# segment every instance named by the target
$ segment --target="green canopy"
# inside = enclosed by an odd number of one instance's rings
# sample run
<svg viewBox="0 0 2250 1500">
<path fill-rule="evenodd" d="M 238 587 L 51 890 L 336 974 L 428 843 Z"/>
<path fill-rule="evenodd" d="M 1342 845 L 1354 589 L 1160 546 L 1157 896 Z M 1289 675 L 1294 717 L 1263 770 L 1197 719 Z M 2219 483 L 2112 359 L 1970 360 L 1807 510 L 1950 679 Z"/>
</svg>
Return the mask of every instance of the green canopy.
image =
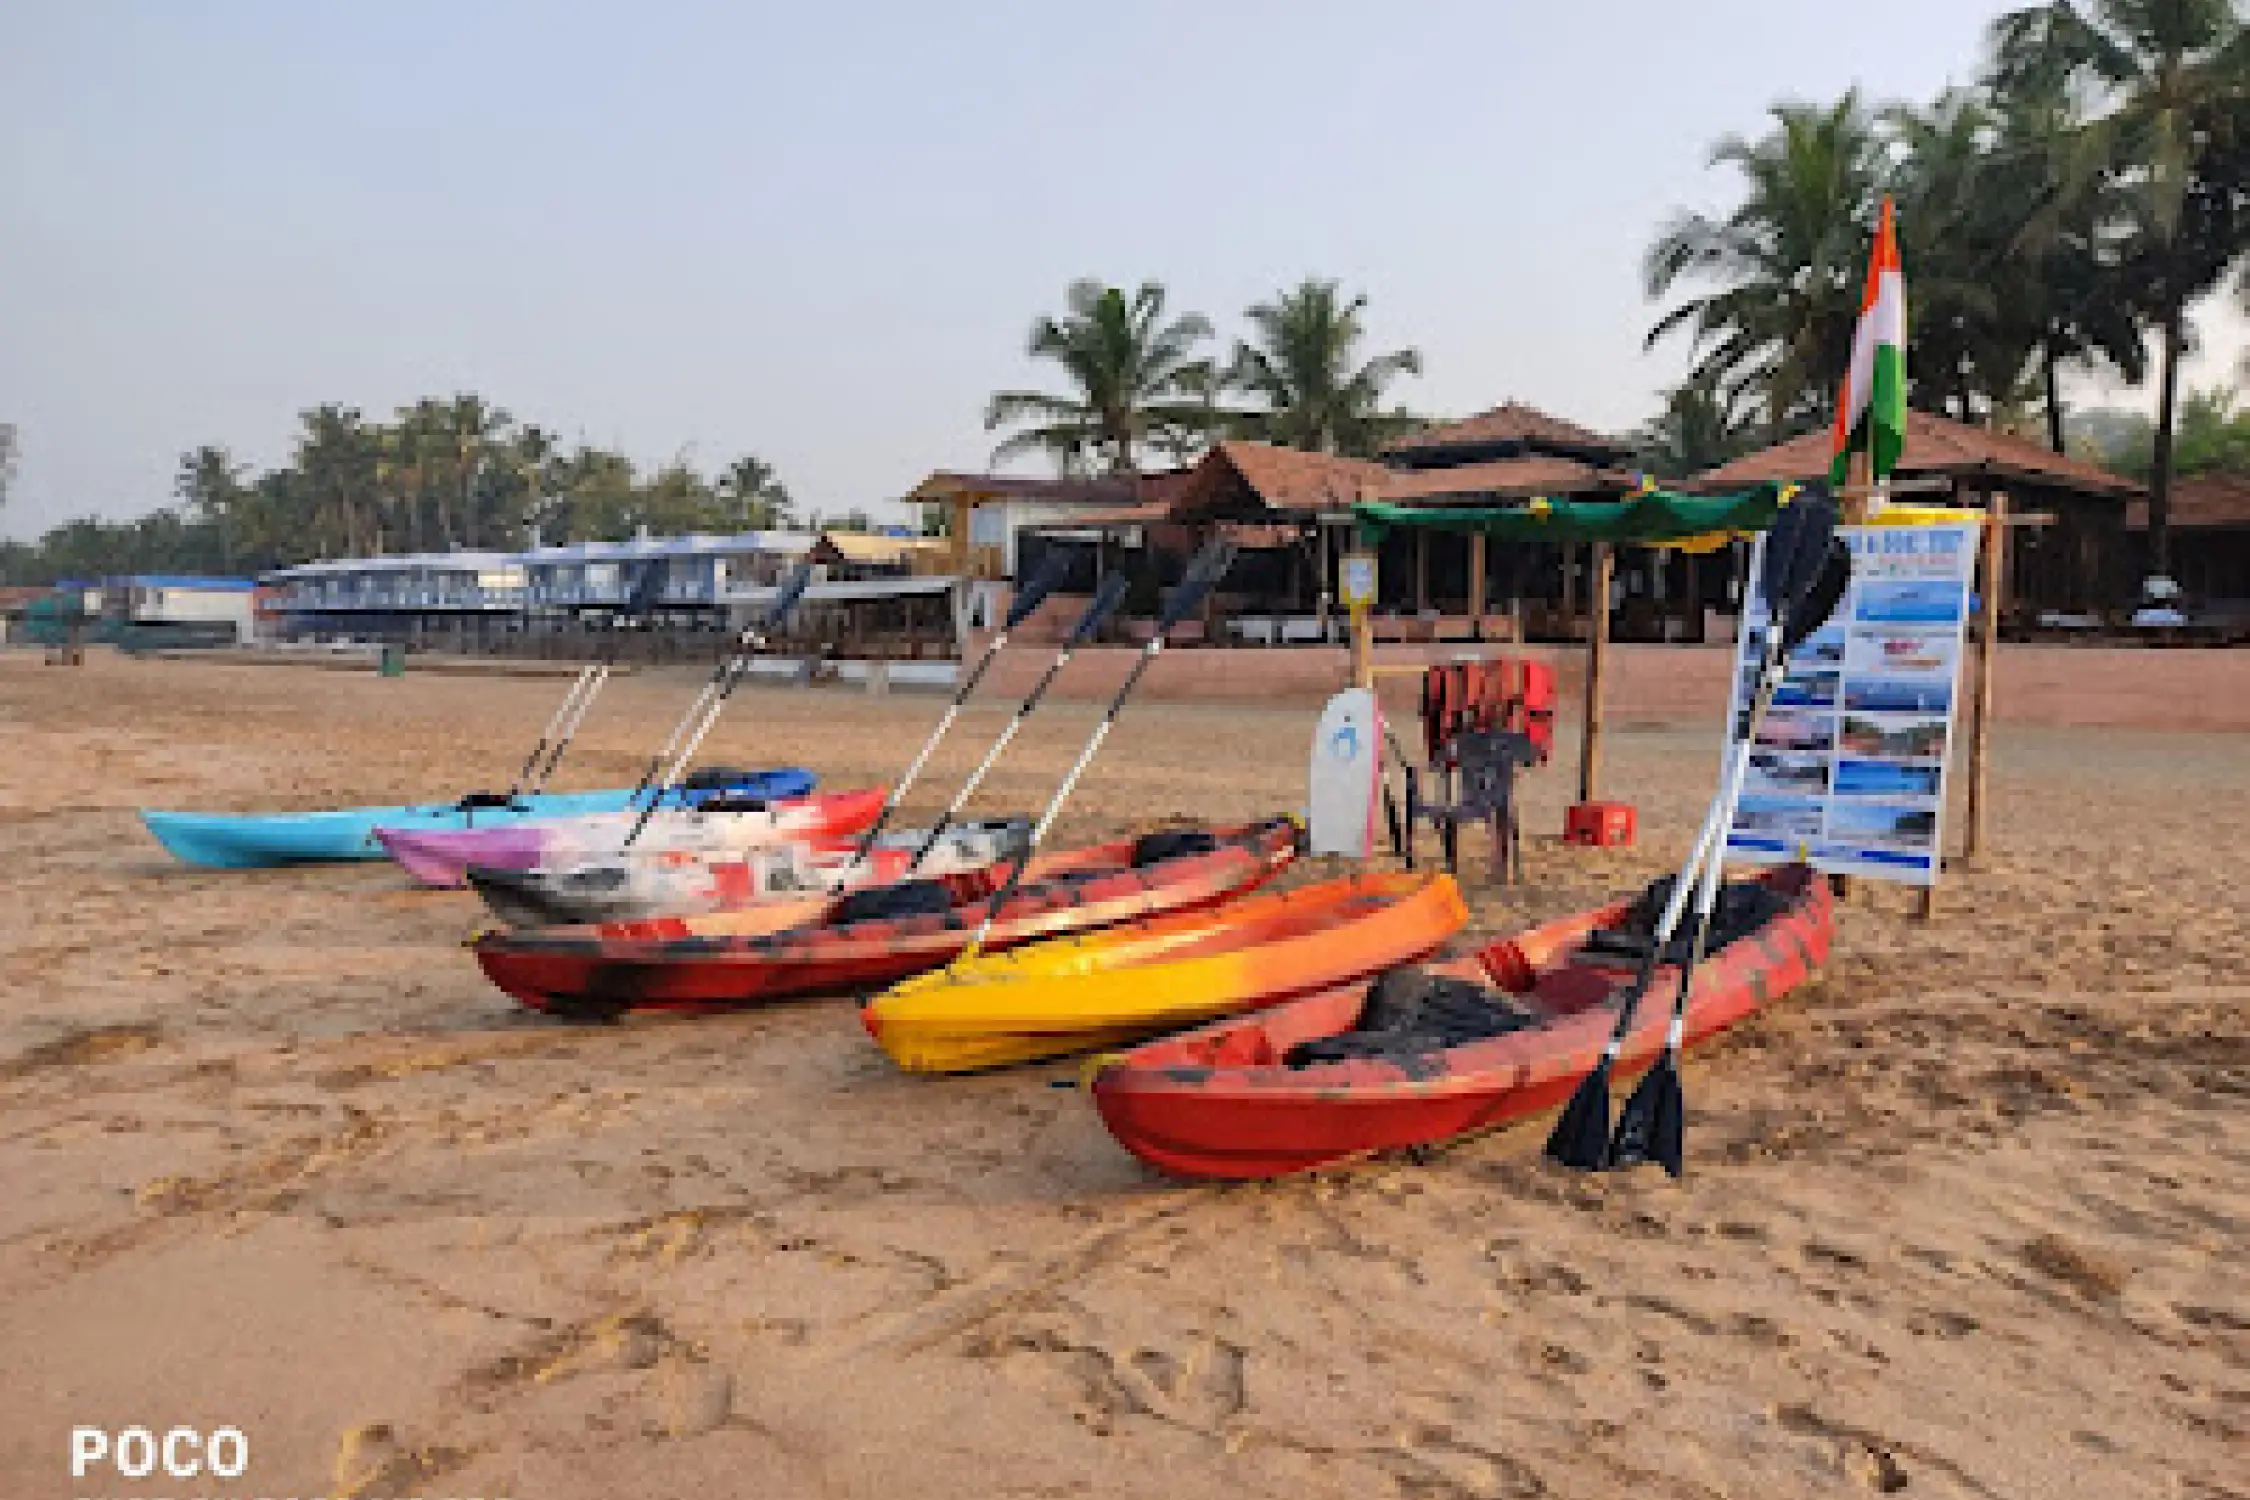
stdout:
<svg viewBox="0 0 2250 1500">
<path fill-rule="evenodd" d="M 1504 540 L 1572 543 L 1592 541 L 1663 544 L 1719 534 L 1765 530 L 1772 524 L 1785 494 L 1795 487 L 1770 482 L 1736 494 L 1696 496 L 1649 489 L 1614 500 L 1538 499 L 1511 506 L 1411 505 L 1366 501 L 1354 507 L 1361 531 L 1377 541 L 1392 528 L 1407 527 L 1482 534 Z"/>
</svg>

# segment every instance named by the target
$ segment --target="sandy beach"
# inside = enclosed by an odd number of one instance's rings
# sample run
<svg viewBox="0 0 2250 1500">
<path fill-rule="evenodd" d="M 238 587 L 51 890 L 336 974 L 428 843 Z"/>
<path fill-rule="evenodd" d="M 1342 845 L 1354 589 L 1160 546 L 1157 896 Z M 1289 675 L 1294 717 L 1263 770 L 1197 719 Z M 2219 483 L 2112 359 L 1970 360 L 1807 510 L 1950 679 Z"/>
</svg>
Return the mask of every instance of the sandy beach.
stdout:
<svg viewBox="0 0 2250 1500">
<path fill-rule="evenodd" d="M 178 1490 L 70 1478 L 72 1426 L 240 1427 L 253 1464 L 224 1494 L 668 1500 L 672 1497 L 1733 1497 L 1834 1494 L 2195 1500 L 2250 1496 L 2250 906 L 2239 853 L 2250 832 L 2250 736 L 2000 726 L 1993 780 L 1997 841 L 1987 868 L 1949 881 L 1934 925 L 1897 889 L 1855 895 L 1821 980 L 1690 1062 L 1690 1175 L 1578 1178 L 1540 1161 L 1540 1127 L 1282 1183 L 1211 1189 L 1158 1180 L 1110 1142 L 1065 1063 L 951 1081 L 897 1075 L 837 999 L 716 1018 L 576 1029 L 518 1011 L 458 946 L 480 909 L 470 894 L 414 891 L 386 864 L 225 874 L 177 867 L 140 830 L 133 808 L 263 809 L 429 797 L 507 781 L 560 683 L 93 658 L 76 672 L 10 652 L 0 672 L 0 1495 L 23 1499 Z M 1245 817 L 1301 804 L 1310 711 L 1168 702 L 1129 711 L 1060 831 L 1071 840 L 1176 816 Z M 1477 930 L 1504 930 L 1627 890 L 1678 860 L 1714 779 L 1717 723 L 1617 725 L 1605 777 L 1642 815 L 1639 848 L 1600 854 L 1558 845 L 1573 748 L 1529 782 L 1529 885 L 1498 891 L 1471 868 Z M 838 789 L 895 775 L 940 708 L 932 696 L 761 688 L 741 695 L 705 759 L 807 765 Z M 695 681 L 660 671 L 615 682 L 563 772 L 564 786 L 628 781 Z M 1037 720 L 990 785 L 988 809 L 1036 806 L 1095 718 L 1077 701 Z M 933 807 L 1001 720 L 972 710 L 914 805 Z"/>
</svg>

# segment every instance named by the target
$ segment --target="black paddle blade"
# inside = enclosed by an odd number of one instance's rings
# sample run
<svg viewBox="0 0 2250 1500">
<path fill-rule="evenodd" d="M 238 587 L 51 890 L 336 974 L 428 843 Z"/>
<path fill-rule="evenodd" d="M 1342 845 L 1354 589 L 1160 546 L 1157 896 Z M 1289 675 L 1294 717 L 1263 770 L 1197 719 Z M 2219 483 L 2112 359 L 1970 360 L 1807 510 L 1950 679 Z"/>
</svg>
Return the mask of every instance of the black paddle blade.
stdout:
<svg viewBox="0 0 2250 1500">
<path fill-rule="evenodd" d="M 1108 616 L 1121 604 L 1130 585 L 1130 578 L 1120 570 L 1108 573 L 1099 581 L 1093 598 L 1068 638 L 1067 646 L 1075 647 L 1089 641 Z"/>
<path fill-rule="evenodd" d="M 1851 551 L 1841 538 L 1831 536 L 1822 566 L 1803 598 L 1790 611 L 1783 637 L 1783 656 L 1790 655 L 1830 619 L 1848 588 L 1852 574 Z"/>
<path fill-rule="evenodd" d="M 1608 1167 L 1623 1168 L 1655 1162 L 1676 1178 L 1682 1175 L 1684 1160 L 1684 1089 L 1672 1055 L 1668 1049 L 1642 1078 L 1619 1114 L 1616 1128 L 1608 1143 Z"/>
<path fill-rule="evenodd" d="M 1049 551 L 1029 577 L 1022 582 L 1006 615 L 1006 628 L 1012 630 L 1023 623 L 1067 577 L 1070 561 L 1069 554 L 1060 549 Z"/>
<path fill-rule="evenodd" d="M 1825 561 L 1831 539 L 1840 518 L 1836 501 L 1824 485 L 1806 485 L 1790 503 L 1780 509 L 1766 539 L 1759 580 L 1770 619 L 1781 621 L 1812 586 Z"/>
<path fill-rule="evenodd" d="M 1545 1146 L 1545 1155 L 1561 1165 L 1582 1171 L 1599 1171 L 1607 1164 L 1610 1133 L 1610 1090 L 1611 1060 L 1606 1053 L 1582 1081 L 1558 1119 Z"/>
</svg>

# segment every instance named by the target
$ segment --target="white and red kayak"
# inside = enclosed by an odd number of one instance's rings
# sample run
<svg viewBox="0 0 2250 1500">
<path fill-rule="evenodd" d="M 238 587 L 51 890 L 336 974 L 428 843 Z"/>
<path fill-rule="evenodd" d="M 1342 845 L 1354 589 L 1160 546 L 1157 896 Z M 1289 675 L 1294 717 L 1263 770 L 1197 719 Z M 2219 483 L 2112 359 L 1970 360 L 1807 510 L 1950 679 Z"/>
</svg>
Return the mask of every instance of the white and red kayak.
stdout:
<svg viewBox="0 0 2250 1500">
<path fill-rule="evenodd" d="M 378 828 L 375 835 L 393 859 L 421 885 L 447 888 L 462 886 L 470 865 L 503 870 L 577 865 L 619 854 L 642 813 L 627 811 L 472 829 L 425 830 Z M 630 845 L 635 854 L 730 856 L 792 843 L 831 844 L 868 828 L 881 811 L 887 792 L 876 788 L 769 801 L 718 800 L 695 808 L 660 807 Z"/>
<path fill-rule="evenodd" d="M 517 928 L 697 915 L 745 909 L 768 901 L 864 890 L 906 879 L 964 875 L 1022 855 L 1030 839 L 1028 818 L 976 821 L 949 827 L 917 861 L 928 832 L 906 829 L 882 836 L 867 856 L 859 856 L 857 837 L 828 842 L 796 841 L 736 854 L 631 851 L 574 865 L 510 870 L 471 865 L 466 877 L 498 919 Z"/>
</svg>

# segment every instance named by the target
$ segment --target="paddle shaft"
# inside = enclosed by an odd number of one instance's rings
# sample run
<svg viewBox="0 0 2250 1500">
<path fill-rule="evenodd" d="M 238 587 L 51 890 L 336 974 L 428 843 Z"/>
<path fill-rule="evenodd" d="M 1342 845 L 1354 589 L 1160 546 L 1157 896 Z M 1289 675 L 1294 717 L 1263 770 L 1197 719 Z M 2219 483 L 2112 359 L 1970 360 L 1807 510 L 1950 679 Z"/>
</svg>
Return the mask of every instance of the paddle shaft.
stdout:
<svg viewBox="0 0 2250 1500">
<path fill-rule="evenodd" d="M 939 721 L 892 790 L 872 825 L 862 838 L 851 860 L 844 867 L 847 872 L 868 858 L 889 821 L 992 664 L 1007 643 L 1012 630 L 1037 609 L 1067 571 L 1061 552 L 1051 552 L 1045 565 L 1028 579 L 1012 604 L 1004 622 L 950 702 Z"/>
<path fill-rule="evenodd" d="M 677 783 L 722 712 L 727 699 L 747 673 L 755 652 L 765 644 L 768 632 L 783 624 L 809 585 L 810 565 L 800 565 L 781 585 L 764 618 L 739 631 L 730 652 L 651 763 L 653 767 L 671 757 L 652 788 L 647 773 L 637 791 L 650 791 L 621 847 L 630 847 L 644 830 L 657 807 Z M 681 738 L 691 721 L 695 728 Z"/>
<path fill-rule="evenodd" d="M 1674 936 L 1706 867 L 1718 868 L 1757 730 L 1785 674 L 1785 660 L 1780 656 L 1781 638 L 1778 626 L 1770 631 L 1754 699 L 1736 728 L 1721 783 L 1687 859 L 1676 878 L 1634 982 L 1620 1004 L 1618 1017 L 1603 1053 L 1603 1061 L 1614 1064 L 1632 1030 L 1639 1005 L 1654 982 L 1663 952 Z"/>
<path fill-rule="evenodd" d="M 510 788 L 509 797 L 540 792 L 560 764 L 592 704 L 608 680 L 622 646 L 622 633 L 613 628 L 595 661 L 584 667 Z M 628 597 L 623 610 L 627 616 L 646 616 L 662 591 L 662 565 L 653 562 L 645 565 Z"/>
<path fill-rule="evenodd" d="M 1168 630 L 1202 599 L 1232 564 L 1234 545 L 1222 539 L 1208 543 L 1192 562 L 1159 619 L 1157 627 L 1110 702 L 1102 718 L 1032 830 L 1024 851 L 988 905 L 979 927 L 963 955 L 964 959 L 980 953 L 1005 904 L 1020 884 L 1041 843 L 1113 727 L 1125 703 L 1145 671 L 1164 648 Z"/>
<path fill-rule="evenodd" d="M 1057 655 L 980 762 L 930 828 L 904 872 L 910 876 L 930 854 L 1040 703 L 1076 651 L 1122 599 L 1128 582 L 1121 573 L 1112 573 L 1100 581 L 1095 596 Z"/>
<path fill-rule="evenodd" d="M 606 667 L 597 663 L 587 663 L 579 672 L 510 785 L 507 795 L 511 800 L 528 792 L 536 792 L 553 766 L 541 767 L 551 744 L 555 744 L 555 761 L 560 759 L 561 745 L 556 743 L 565 722 L 582 701 L 590 703 L 593 693 L 589 686 L 597 677 L 606 675 Z"/>
</svg>

